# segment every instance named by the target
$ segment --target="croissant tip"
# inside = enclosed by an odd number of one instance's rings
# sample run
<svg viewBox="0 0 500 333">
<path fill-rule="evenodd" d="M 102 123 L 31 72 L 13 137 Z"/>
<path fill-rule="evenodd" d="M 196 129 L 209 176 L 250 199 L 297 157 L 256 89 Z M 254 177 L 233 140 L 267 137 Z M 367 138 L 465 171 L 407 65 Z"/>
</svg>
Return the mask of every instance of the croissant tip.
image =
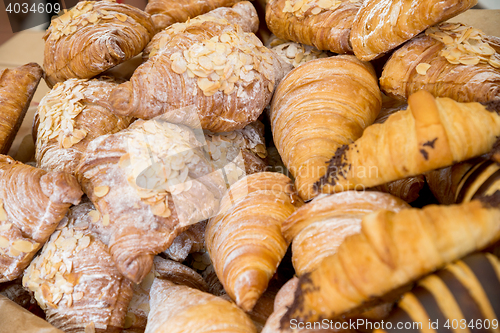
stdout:
<svg viewBox="0 0 500 333">
<path fill-rule="evenodd" d="M 117 263 L 117 267 L 124 277 L 133 282 L 137 284 L 141 283 L 146 276 L 151 270 L 153 266 L 153 262 L 154 256 L 152 255 L 143 255 L 126 262 Z"/>
<path fill-rule="evenodd" d="M 111 93 L 109 99 L 112 110 L 112 112 L 120 116 L 128 116 L 132 114 L 134 105 L 133 87 L 132 83 L 129 81 L 121 84 L 114 88 Z"/>
</svg>

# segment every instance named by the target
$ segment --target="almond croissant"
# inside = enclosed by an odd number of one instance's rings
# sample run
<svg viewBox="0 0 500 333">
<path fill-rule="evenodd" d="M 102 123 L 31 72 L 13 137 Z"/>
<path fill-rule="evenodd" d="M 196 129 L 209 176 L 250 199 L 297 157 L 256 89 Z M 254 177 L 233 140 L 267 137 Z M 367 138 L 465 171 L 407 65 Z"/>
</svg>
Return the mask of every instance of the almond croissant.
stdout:
<svg viewBox="0 0 500 333">
<path fill-rule="evenodd" d="M 329 58 L 313 60 L 302 65 L 290 72 L 278 87 L 272 101 L 270 118 L 274 142 L 285 165 L 294 177 L 297 189 L 303 199 L 311 199 L 316 193 L 313 187 L 315 181 L 325 174 L 328 161 L 338 148 L 359 138 L 366 127 L 373 123 L 380 110 L 382 101 L 375 74 L 371 65 L 358 60 L 353 56 L 338 56 Z"/>
<path fill-rule="evenodd" d="M 435 98 L 424 89 L 409 97 L 409 109 L 393 114 L 384 124 L 376 124 L 366 129 L 361 137 L 353 143 L 339 148 L 330 162 L 328 173 L 316 183 L 326 193 L 337 192 L 358 187 L 371 187 L 406 177 L 418 175 L 431 170 L 440 168 L 490 152 L 496 139 L 500 134 L 500 116 L 495 110 L 490 111 L 478 103 L 459 103 L 447 98 Z"/>
<path fill-rule="evenodd" d="M 131 118 L 117 116 L 110 111 L 107 99 L 112 88 L 118 85 L 111 80 L 100 80 L 70 79 L 62 83 L 58 83 L 41 101 L 37 111 L 33 130 L 36 134 L 36 154 L 37 166 L 48 171 L 64 171 L 73 175 L 82 155 L 90 141 L 104 134 L 114 133 L 126 128 L 130 124 Z"/>
<path fill-rule="evenodd" d="M 500 54 L 489 44 L 487 39 L 481 31 L 472 27 L 460 24 L 444 23 L 438 26 L 427 29 L 426 33 L 408 42 L 394 53 L 384 66 L 384 70 L 380 79 L 381 88 L 386 94 L 404 101 L 413 93 L 423 89 L 429 92 L 436 97 L 448 97 L 460 102 L 477 102 L 486 103 L 492 101 L 500 101 Z"/>
<path fill-rule="evenodd" d="M 95 222 L 102 227 L 101 231 L 103 240 L 109 247 L 114 260 L 121 273 L 138 284 L 151 269 L 154 255 L 166 250 L 171 244 L 176 236 L 190 225 L 208 218 L 217 212 L 219 201 L 225 190 L 225 183 L 221 172 L 214 170 L 211 164 L 205 157 L 200 143 L 189 128 L 168 123 L 159 119 L 146 121 L 138 120 L 127 129 L 117 133 L 102 136 L 90 142 L 76 173 L 84 191 L 95 205 L 96 210 L 93 214 Z"/>
<path fill-rule="evenodd" d="M 266 10 L 266 21 L 269 28 L 273 34 L 282 39 L 313 46 L 320 50 L 329 50 L 335 53 L 352 53 L 352 49 L 349 41 L 349 37 L 355 16 L 363 2 L 359 0 L 271 0 L 267 3 Z"/>
<path fill-rule="evenodd" d="M 91 78 L 133 57 L 141 52 L 154 34 L 155 29 L 149 14 L 129 5 L 116 3 L 112 0 L 102 1 L 83 1 L 59 17 L 53 20 L 44 37 L 45 41 L 44 64 L 47 84 L 51 86 L 70 78 Z"/>
<path fill-rule="evenodd" d="M 38 84 L 43 74 L 42 68 L 37 63 L 30 63 L 14 69 L 3 69 L 0 73 L 0 154 L 7 154 L 22 123 Z"/>
<path fill-rule="evenodd" d="M 360 60 L 369 61 L 379 57 L 422 32 L 427 28 L 440 22 L 445 21 L 467 10 L 477 4 L 477 0 L 366 0 L 354 19 L 350 39 L 355 54 Z"/>
<path fill-rule="evenodd" d="M 157 30 L 159 31 L 177 22 L 184 22 L 190 19 L 208 12 L 220 7 L 230 7 L 241 0 L 201 0 L 203 1 L 195 0 L 150 0 L 147 5 L 145 11 L 150 14 Z"/>
<path fill-rule="evenodd" d="M 122 84 L 114 89 L 110 97 L 110 103 L 117 114 L 147 119 L 163 114 L 167 121 L 184 124 L 194 128 L 201 128 L 215 132 L 226 132 L 239 129 L 256 120 L 270 101 L 274 88 L 282 78 L 288 64 L 284 63 L 253 34 L 244 32 L 239 25 L 231 24 L 229 20 L 223 17 L 212 16 L 210 12 L 187 22 L 174 24 L 155 36 L 144 52 L 148 60 L 136 69 L 130 81 Z M 236 5 L 249 6 L 254 10 L 250 3 L 245 2 Z M 189 107 L 189 111 L 178 111 L 185 107 Z"/>
<path fill-rule="evenodd" d="M 91 207 L 86 204 L 73 207 L 67 216 L 68 224 L 55 232 L 46 244 L 38 257 L 34 259 L 26 271 L 23 278 L 23 286 L 33 292 L 38 303 L 45 311 L 48 322 L 66 332 L 87 332 L 86 326 L 94 326 L 97 332 L 119 332 L 123 327 L 128 305 L 132 297 L 132 282 L 124 278 L 116 268 L 106 245 L 101 242 L 89 228 L 88 213 Z"/>
<path fill-rule="evenodd" d="M 255 326 L 247 315 L 235 305 L 219 297 L 182 285 L 178 285 L 167 280 L 156 278 L 153 283 L 151 290 L 151 308 L 145 333 L 208 333 L 213 332 L 236 333 L 257 333 Z"/>
<path fill-rule="evenodd" d="M 382 301 L 382 297 L 395 297 L 387 294 L 474 251 L 482 249 L 500 239 L 500 206 L 500 190 L 494 194 L 465 204 L 449 206 L 430 205 L 420 209 L 406 209 L 396 213 L 385 210 L 381 210 L 363 217 L 361 232 L 348 237 L 339 247 L 336 254 L 325 259 L 316 270 L 301 277 L 294 301 L 282 322 L 284 324 L 292 318 L 296 318 L 307 321 L 319 318 L 334 318 L 344 314 Z"/>
<path fill-rule="evenodd" d="M 240 180 L 231 187 L 229 191 L 222 199 L 219 213 L 209 220 L 206 231 L 206 246 L 218 277 L 230 297 L 245 311 L 250 311 L 267 287 L 287 249 L 288 245 L 281 232 L 282 222 L 303 203 L 297 195 L 290 179 L 282 174 L 266 172 L 250 175 Z"/>
<path fill-rule="evenodd" d="M 380 209 L 397 212 L 410 207 L 407 203 L 389 194 L 371 191 L 362 192 L 349 191 L 330 195 L 317 197 L 297 210 L 287 218 L 282 227 L 282 231 L 287 242 L 292 243 L 292 261 L 297 275 L 300 276 L 317 268 L 323 259 L 334 254 L 347 236 L 359 233 L 363 216 Z"/>
<path fill-rule="evenodd" d="M 83 193 L 74 176 L 61 172 L 47 172 L 15 161 L 8 156 L 0 155 L 0 283 L 16 279 L 28 265 L 34 255 L 56 229 L 57 225 L 61 221 L 72 204 L 78 204 Z"/>
</svg>

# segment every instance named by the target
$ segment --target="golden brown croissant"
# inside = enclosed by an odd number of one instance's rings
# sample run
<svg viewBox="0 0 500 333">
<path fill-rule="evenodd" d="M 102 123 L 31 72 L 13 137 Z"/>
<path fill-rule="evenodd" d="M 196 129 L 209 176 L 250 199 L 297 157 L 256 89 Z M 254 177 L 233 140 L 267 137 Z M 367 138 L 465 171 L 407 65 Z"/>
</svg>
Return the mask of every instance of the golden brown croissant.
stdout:
<svg viewBox="0 0 500 333">
<path fill-rule="evenodd" d="M 282 174 L 265 172 L 247 176 L 234 184 L 222 199 L 219 213 L 209 220 L 206 231 L 206 246 L 218 277 L 230 297 L 245 311 L 250 311 L 267 287 L 287 249 L 288 244 L 282 235 L 281 228 L 283 221 L 301 205 L 302 201 L 296 193 L 291 180 Z"/>
<path fill-rule="evenodd" d="M 270 30 L 279 38 L 313 46 L 320 50 L 329 50 L 335 53 L 352 53 L 352 48 L 349 41 L 349 37 L 355 16 L 362 4 L 362 1 L 354 0 L 270 0 L 266 7 L 266 21 Z"/>
<path fill-rule="evenodd" d="M 445 206 L 430 205 L 420 209 L 407 209 L 396 213 L 385 210 L 381 210 L 363 217 L 361 233 L 347 237 L 335 254 L 325 259 L 318 269 L 301 277 L 294 302 L 284 319 L 297 318 L 303 320 L 314 320 L 318 318 L 332 318 L 381 301 L 389 293 L 474 251 L 484 248 L 500 239 L 500 225 L 497 221 L 500 217 L 500 190 L 493 195 L 461 205 Z"/>
<path fill-rule="evenodd" d="M 59 17 L 53 20 L 45 35 L 44 68 L 46 72 L 46 81 L 50 87 L 69 78 L 91 78 L 122 62 L 140 53 L 153 36 L 155 29 L 149 14 L 129 5 L 116 3 L 112 0 L 86 1 L 80 2 L 74 7 Z"/>
<path fill-rule="evenodd" d="M 88 213 L 89 207 L 85 205 L 72 208 L 67 216 L 68 224 L 55 232 L 46 244 L 38 257 L 34 259 L 26 271 L 23 278 L 23 285 L 33 293 L 40 306 L 45 310 L 47 320 L 56 327 L 68 332 L 87 332 L 87 326 L 94 327 L 96 332 L 119 332 L 123 327 L 128 305 L 132 297 L 132 282 L 124 278 L 117 269 L 112 259 L 107 246 L 99 240 L 89 227 L 85 217 Z"/>
<path fill-rule="evenodd" d="M 395 180 L 417 175 L 475 157 L 490 151 L 496 139 L 500 134 L 500 116 L 495 110 L 490 111 L 478 103 L 459 103 L 447 98 L 435 98 L 428 92 L 422 90 L 409 97 L 409 109 L 393 114 L 384 124 L 376 124 L 366 129 L 361 138 L 351 144 L 339 148 L 330 162 L 327 174 L 316 183 L 326 193 L 338 192 L 358 187 L 371 187 Z"/>
<path fill-rule="evenodd" d="M 276 90 L 271 107 L 271 123 L 274 142 L 287 168 L 295 178 L 295 184 L 302 198 L 309 199 L 316 194 L 313 186 L 315 181 L 325 174 L 328 160 L 333 156 L 338 148 L 359 138 L 366 127 L 373 123 L 381 107 L 381 95 L 373 69 L 370 64 L 361 62 L 353 56 L 338 56 L 308 62 L 289 73 Z"/>
<path fill-rule="evenodd" d="M 230 7 L 241 0 L 159 0 L 150 0 L 147 5 L 145 11 L 150 14 L 157 30 L 159 31 L 177 22 L 184 22 L 190 19 L 208 12 L 220 7 Z"/>
<path fill-rule="evenodd" d="M 171 259 L 179 262 L 183 262 L 187 258 L 190 253 L 198 252 L 204 249 L 205 232 L 207 221 L 203 221 L 192 225 L 185 231 L 175 238 L 169 248 L 166 250 L 164 252 L 167 257 Z"/>
<path fill-rule="evenodd" d="M 385 321 L 388 328 L 390 323 L 394 328 L 399 327 L 412 328 L 414 332 L 429 332 L 429 328 L 437 331 L 447 327 L 461 329 L 467 328 L 473 331 L 472 326 L 491 332 L 498 332 L 498 319 L 500 292 L 500 260 L 492 254 L 474 254 L 448 265 L 443 269 L 432 275 L 426 277 L 418 282 L 416 287 L 410 292 L 404 294 L 397 307 Z M 394 329 L 390 332 L 404 332 L 408 329 Z M 378 329 L 374 333 L 383 333 L 390 330 Z"/>
<path fill-rule="evenodd" d="M 37 63 L 30 63 L 14 69 L 5 69 L 0 72 L 0 154 L 7 154 L 18 131 L 40 80 L 43 74 L 42 68 Z"/>
<path fill-rule="evenodd" d="M 408 1 L 398 0 L 366 0 L 357 14 L 352 27 L 350 41 L 355 54 L 361 60 L 368 61 L 379 57 L 422 32 L 427 28 L 440 22 L 445 21 L 467 10 L 477 4 L 477 0 L 412 0 Z"/>
<path fill-rule="evenodd" d="M 211 12 L 184 23 L 176 23 L 155 36 L 144 52 L 149 59 L 137 69 L 129 82 L 123 83 L 113 90 L 109 100 L 116 114 L 148 119 L 163 114 L 168 121 L 187 125 L 194 128 L 201 128 L 215 132 L 225 132 L 241 129 L 251 122 L 255 121 L 269 103 L 275 87 L 284 75 L 285 69 L 291 65 L 283 62 L 252 33 L 244 32 L 240 26 L 232 24 L 223 17 L 211 16 Z M 245 2 L 236 5 L 250 6 L 254 10 L 250 3 Z"/>
<path fill-rule="evenodd" d="M 423 89 L 428 91 L 436 97 L 448 97 L 460 102 L 477 102 L 486 103 L 491 101 L 500 100 L 500 54 L 489 44 L 482 31 L 462 24 L 445 23 L 428 29 L 426 33 L 408 42 L 394 53 L 384 66 L 384 70 L 380 79 L 381 89 L 387 94 L 395 98 L 405 100 L 413 93 Z"/>
<path fill-rule="evenodd" d="M 151 290 L 151 300 L 150 304 L 151 308 L 145 333 L 194 333 L 192 332 L 201 333 L 218 332 L 231 333 L 256 333 L 256 330 L 252 322 L 244 312 L 235 305 L 226 300 L 198 290 L 182 285 L 177 285 L 167 280 L 155 278 Z"/>
<path fill-rule="evenodd" d="M 349 191 L 341 193 L 320 196 L 300 208 L 287 218 L 282 227 L 282 231 L 287 242 L 292 243 L 292 261 L 297 275 L 301 276 L 316 269 L 323 259 L 334 254 L 347 236 L 358 233 L 361 228 L 361 221 L 364 216 L 380 209 L 397 212 L 410 207 L 407 203 L 389 194 L 372 191 L 360 192 Z"/>
<path fill-rule="evenodd" d="M 410 203 L 418 199 L 420 195 L 420 191 L 425 187 L 426 181 L 424 175 L 417 175 L 417 176 L 400 179 L 384 184 L 372 188 L 377 191 L 388 193 L 405 201 L 406 202 Z"/>
<path fill-rule="evenodd" d="M 219 201 L 225 189 L 225 184 L 220 171 L 213 170 L 192 130 L 184 126 L 167 123 L 159 119 L 146 121 L 138 120 L 127 129 L 117 133 L 102 136 L 90 142 L 76 173 L 84 191 L 95 205 L 96 210 L 93 214 L 95 222 L 102 227 L 101 232 L 117 266 L 121 273 L 138 284 L 151 269 L 154 255 L 166 250 L 171 244 L 176 236 L 190 225 L 208 218 L 217 211 Z"/>
<path fill-rule="evenodd" d="M 82 155 L 90 141 L 102 135 L 117 132 L 127 127 L 130 123 L 131 118 L 117 116 L 110 111 L 107 99 L 112 88 L 118 85 L 111 80 L 100 80 L 70 79 L 62 83 L 58 83 L 41 101 L 37 111 L 33 130 L 36 134 L 36 154 L 37 166 L 47 171 L 64 171 L 73 175 Z"/>
<path fill-rule="evenodd" d="M 56 229 L 57 225 L 61 221 L 72 204 L 78 204 L 83 193 L 75 178 L 68 174 L 60 172 L 47 172 L 15 161 L 8 156 L 0 155 L 0 283 L 16 279 L 28 265 L 34 255 Z"/>
<path fill-rule="evenodd" d="M 500 189 L 500 165 L 484 155 L 475 159 L 470 160 L 445 168 L 431 171 L 425 174 L 426 179 L 432 192 L 441 204 L 447 204 L 467 202 L 477 198 L 480 196 L 490 194 Z"/>
</svg>

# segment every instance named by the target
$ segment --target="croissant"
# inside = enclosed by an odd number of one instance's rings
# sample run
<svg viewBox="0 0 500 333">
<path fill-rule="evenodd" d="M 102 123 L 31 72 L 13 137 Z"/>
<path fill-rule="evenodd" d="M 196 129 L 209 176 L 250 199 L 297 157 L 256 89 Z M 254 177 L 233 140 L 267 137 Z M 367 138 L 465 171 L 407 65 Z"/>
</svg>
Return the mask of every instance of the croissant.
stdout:
<svg viewBox="0 0 500 333">
<path fill-rule="evenodd" d="M 428 92 L 422 90 L 410 96 L 408 110 L 395 113 L 384 124 L 376 124 L 366 129 L 361 138 L 351 144 L 339 148 L 330 162 L 327 174 L 316 183 L 326 193 L 335 192 L 358 187 L 371 187 L 399 179 L 417 175 L 489 152 L 500 132 L 500 117 L 495 111 L 489 111 L 480 103 L 459 103 L 447 98 L 435 98 Z"/>
<path fill-rule="evenodd" d="M 211 12 L 184 23 L 175 24 L 156 35 L 143 53 L 149 59 L 136 69 L 130 81 L 117 86 L 110 95 L 110 102 L 115 113 L 125 116 L 131 116 L 147 119 L 163 114 L 167 121 L 184 124 L 194 128 L 201 128 L 215 132 L 227 132 L 239 129 L 256 120 L 270 101 L 274 88 L 284 75 L 286 67 L 291 66 L 284 63 L 253 34 L 244 32 L 240 26 L 232 24 L 224 17 L 211 16 Z M 256 11 L 250 3 L 243 2 L 234 6 L 244 6 L 250 11 Z M 245 20 L 253 20 L 249 15 Z M 187 106 L 187 110 L 178 110 Z"/>
<path fill-rule="evenodd" d="M 47 321 L 56 327 L 66 332 L 86 332 L 92 328 L 97 332 L 118 332 L 123 328 L 128 304 L 132 297 L 132 282 L 124 278 L 117 269 L 113 262 L 107 246 L 98 239 L 91 231 L 87 217 L 89 209 L 88 205 L 81 207 L 77 206 L 69 211 L 67 218 L 67 225 L 56 231 L 45 245 L 39 256 L 34 259 L 23 276 L 23 286 L 31 291 L 41 308 L 45 310 Z"/>
<path fill-rule="evenodd" d="M 36 154 L 37 166 L 48 171 L 64 171 L 73 175 L 82 155 L 90 141 L 102 135 L 117 132 L 125 128 L 130 124 L 131 118 L 117 116 L 110 111 L 107 99 L 111 90 L 117 84 L 109 80 L 70 79 L 62 83 L 58 83 L 40 102 L 35 118 L 33 130 L 36 134 Z"/>
<path fill-rule="evenodd" d="M 37 63 L 31 63 L 12 69 L 3 69 L 0 73 L 0 154 L 7 154 L 22 123 L 38 84 L 43 74 L 42 68 Z"/>
<path fill-rule="evenodd" d="M 257 332 L 250 318 L 241 310 L 235 305 L 226 300 L 198 290 L 182 285 L 177 285 L 170 281 L 156 278 L 153 283 L 151 290 L 151 299 L 150 304 L 151 308 L 145 333 L 158 333 L 162 332 L 177 333 L 205 333 L 217 331 L 227 333 L 255 333 Z"/>
<path fill-rule="evenodd" d="M 426 183 L 424 175 L 417 175 L 417 176 L 400 179 L 381 185 L 372 188 L 377 191 L 388 193 L 405 201 L 406 202 L 410 203 L 418 199 L 420 195 L 420 192 L 424 187 Z"/>
<path fill-rule="evenodd" d="M 466 323 L 475 323 L 486 331 L 494 332 L 498 331 L 498 319 L 500 292 L 500 260 L 492 254 L 474 254 L 448 265 L 442 270 L 419 281 L 412 291 L 404 294 L 398 305 L 386 320 L 387 327 L 391 324 L 395 328 L 399 325 L 406 328 L 411 326 L 415 332 L 426 332 L 430 329 L 439 330 L 446 326 L 461 328 L 469 327 L 472 331 L 472 327 Z M 378 329 L 374 333 L 382 333 L 388 330 Z M 393 332 L 402 332 L 407 331 L 402 329 L 394 329 Z"/>
<path fill-rule="evenodd" d="M 370 64 L 361 62 L 353 56 L 339 56 L 307 62 L 290 72 L 276 90 L 271 106 L 271 124 L 274 142 L 285 165 L 295 178 L 295 184 L 302 199 L 311 199 L 316 193 L 313 187 L 315 181 L 325 174 L 328 161 L 338 148 L 359 138 L 367 126 L 373 123 L 381 107 L 381 95 L 373 69 Z"/>
<path fill-rule="evenodd" d="M 349 41 L 349 37 L 355 16 L 362 4 L 362 1 L 354 0 L 272 0 L 267 3 L 266 10 L 266 19 L 267 25 L 273 34 L 282 39 L 313 46 L 320 50 L 329 50 L 335 53 L 352 53 L 352 48 Z"/>
<path fill-rule="evenodd" d="M 13 280 L 19 277 L 28 265 L 35 254 L 55 230 L 59 222 L 63 219 L 71 204 L 78 204 L 83 193 L 74 177 L 61 172 L 47 172 L 15 161 L 8 156 L 0 155 L 0 283 Z"/>
<path fill-rule="evenodd" d="M 114 134 L 101 136 L 89 143 L 76 172 L 77 177 L 84 191 L 96 207 L 92 217 L 97 224 L 101 225 L 103 237 L 118 268 L 123 275 L 138 284 L 151 269 L 154 255 L 167 249 L 178 234 L 187 229 L 189 225 L 206 219 L 214 214 L 218 208 L 218 203 L 225 189 L 225 184 L 221 172 L 213 170 L 193 132 L 187 127 L 171 124 L 159 119 L 146 121 L 140 120 L 135 122 L 127 129 Z"/>
<path fill-rule="evenodd" d="M 177 22 L 184 22 L 195 17 L 211 11 L 219 7 L 229 7 L 239 2 L 239 0 L 204 0 L 200 1 L 188 0 L 149 0 L 145 10 L 150 15 L 158 32 Z"/>
<path fill-rule="evenodd" d="M 375 59 L 414 37 L 429 27 L 458 15 L 477 4 L 477 0 L 414 0 L 408 1 L 366 0 L 355 17 L 350 37 L 350 42 L 356 56 L 361 60 L 368 61 Z"/>
<path fill-rule="evenodd" d="M 446 204 L 468 202 L 483 195 L 490 195 L 500 189 L 499 185 L 500 173 L 500 165 L 492 160 L 484 156 L 470 160 L 445 168 L 428 172 L 425 176 L 432 192 L 441 204 Z"/>
<path fill-rule="evenodd" d="M 381 88 L 386 94 L 399 99 L 407 99 L 409 95 L 422 89 L 428 91 L 436 97 L 448 97 L 460 102 L 478 102 L 485 103 L 496 100 L 500 100 L 500 54 L 489 44 L 481 30 L 461 24 L 444 23 L 435 27 L 430 28 L 422 35 L 410 41 L 396 51 L 386 63 L 380 80 Z"/>
<path fill-rule="evenodd" d="M 52 20 L 50 25 L 45 35 L 44 68 L 46 72 L 45 80 L 50 87 L 70 78 L 91 78 L 133 57 L 141 52 L 154 34 L 155 30 L 152 20 L 148 14 L 130 5 L 116 3 L 112 0 L 103 1 L 83 1 L 59 17 Z"/>
<path fill-rule="evenodd" d="M 302 200 L 297 196 L 291 180 L 282 174 L 265 172 L 247 176 L 234 184 L 222 199 L 219 213 L 214 217 L 210 219 L 207 226 L 205 240 L 207 249 L 218 277 L 227 293 L 236 303 L 240 307 L 247 312 L 251 310 L 268 285 L 287 249 L 288 244 L 282 236 L 281 229 L 283 221 L 302 204 Z"/>
<path fill-rule="evenodd" d="M 320 264 L 322 260 L 334 254 L 347 236 L 359 233 L 363 216 L 380 209 L 396 212 L 410 207 L 407 203 L 389 194 L 377 192 L 364 192 L 349 191 L 330 195 L 317 197 L 307 204 L 301 207 L 286 219 L 282 227 L 282 232 L 287 242 L 292 243 L 292 261 L 297 275 L 301 276 L 316 269 Z"/>
<path fill-rule="evenodd" d="M 363 217 L 361 232 L 346 238 L 335 254 L 325 259 L 316 270 L 301 277 L 294 301 L 286 315 L 284 320 L 295 318 L 306 321 L 320 318 L 334 318 L 345 313 L 351 312 L 395 296 L 389 294 L 419 278 L 440 268 L 447 264 L 472 252 L 484 248 L 500 239 L 500 226 L 498 222 L 500 211 L 498 204 L 500 197 L 500 190 L 494 194 L 465 204 L 449 206 L 430 205 L 421 209 L 406 209 L 396 213 L 385 210 L 381 210 Z"/>
</svg>

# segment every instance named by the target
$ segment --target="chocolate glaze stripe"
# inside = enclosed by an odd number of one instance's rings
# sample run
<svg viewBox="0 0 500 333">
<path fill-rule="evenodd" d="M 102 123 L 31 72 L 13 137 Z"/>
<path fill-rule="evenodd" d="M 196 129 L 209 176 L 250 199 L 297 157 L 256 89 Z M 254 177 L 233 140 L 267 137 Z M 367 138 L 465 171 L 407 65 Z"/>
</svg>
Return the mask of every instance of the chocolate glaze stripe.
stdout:
<svg viewBox="0 0 500 333">
<path fill-rule="evenodd" d="M 463 198 L 463 202 L 467 202 L 471 201 L 474 194 L 476 193 L 483 183 L 487 181 L 494 173 L 500 169 L 500 167 L 495 163 L 493 163 L 480 174 L 475 178 L 473 183 L 471 184 L 467 190 L 467 195 Z"/>
<path fill-rule="evenodd" d="M 477 260 L 474 256 L 463 261 L 470 267 L 481 284 L 490 302 L 492 308 L 496 315 L 496 319 L 500 319 L 500 282 L 496 272 L 493 268 L 490 261 L 488 260 L 486 256 L 477 256 Z M 497 258 L 493 258 L 496 259 L 497 265 L 500 265 Z M 488 256 L 493 256 L 490 254 L 485 254 Z"/>
<path fill-rule="evenodd" d="M 437 296 L 436 300 L 439 306 L 445 317 L 451 321 L 456 319 L 459 323 L 464 317 L 464 316 L 453 295 L 444 282 L 436 275 L 431 275 L 418 282 L 419 284 L 431 292 L 432 294 Z M 470 329 L 466 328 L 458 331 L 452 330 L 455 332 L 470 333 Z"/>
<path fill-rule="evenodd" d="M 448 333 L 452 331 L 448 328 L 444 327 L 444 325 L 446 318 L 444 314 L 441 310 L 435 298 L 440 296 L 439 295 L 435 295 L 425 288 L 421 286 L 418 286 L 413 289 L 412 293 L 416 296 L 418 300 L 428 315 L 427 324 L 429 323 L 429 319 L 432 322 L 436 322 L 440 323 L 435 331 L 435 332 L 440 333 Z"/>
<path fill-rule="evenodd" d="M 473 172 L 476 168 L 480 166 L 481 163 L 487 160 L 483 157 L 478 157 L 467 161 L 469 162 L 466 163 L 469 164 L 469 168 L 462 176 L 458 182 L 458 183 L 455 195 L 455 200 L 457 194 L 463 185 L 463 182 L 467 179 L 471 172 Z"/>
<path fill-rule="evenodd" d="M 461 261 L 456 263 L 456 265 L 450 266 L 448 268 L 469 290 L 472 296 L 476 299 L 483 315 L 483 318 L 489 319 L 491 320 L 495 318 L 495 313 L 488 298 L 484 290 L 476 276 L 469 266 Z"/>
<path fill-rule="evenodd" d="M 500 190 L 500 183 L 497 181 L 500 181 L 500 166 L 498 170 L 489 177 L 480 187 L 475 193 L 472 198 L 471 200 L 475 199 L 480 196 L 493 194 L 496 190 Z"/>
<path fill-rule="evenodd" d="M 478 305 L 478 301 L 473 298 L 470 292 L 450 270 L 445 269 L 440 271 L 437 275 L 444 281 L 450 290 L 453 294 L 455 299 L 461 310 L 468 324 L 471 320 L 484 319 L 483 315 Z M 473 332 L 486 331 L 488 330 L 480 330 L 474 329 Z"/>
<path fill-rule="evenodd" d="M 489 160 L 482 163 L 479 166 L 472 169 L 467 173 L 468 175 L 466 178 L 464 175 L 464 180 L 462 180 L 463 184 L 462 186 L 459 185 L 457 189 L 456 200 L 454 200 L 458 203 L 461 203 L 466 195 L 469 189 L 475 181 L 477 177 L 479 177 L 482 173 L 485 170 L 491 165 L 495 162 Z"/>
<path fill-rule="evenodd" d="M 428 323 L 429 318 L 425 310 L 419 302 L 412 293 L 406 293 L 403 297 L 403 299 L 399 302 L 399 306 L 392 312 L 390 318 L 386 321 L 389 321 L 393 324 L 391 329 L 386 330 L 387 333 L 402 333 L 403 331 L 406 333 L 418 333 L 422 332 L 429 333 L 435 333 L 436 331 L 432 330 L 428 330 L 428 326 L 426 327 Z M 397 329 L 397 323 L 402 323 L 403 327 L 407 322 L 412 324 L 410 329 Z M 424 330 L 419 330 L 413 327 L 413 322 L 421 322 Z M 410 311 L 413 314 L 410 317 Z"/>
</svg>

